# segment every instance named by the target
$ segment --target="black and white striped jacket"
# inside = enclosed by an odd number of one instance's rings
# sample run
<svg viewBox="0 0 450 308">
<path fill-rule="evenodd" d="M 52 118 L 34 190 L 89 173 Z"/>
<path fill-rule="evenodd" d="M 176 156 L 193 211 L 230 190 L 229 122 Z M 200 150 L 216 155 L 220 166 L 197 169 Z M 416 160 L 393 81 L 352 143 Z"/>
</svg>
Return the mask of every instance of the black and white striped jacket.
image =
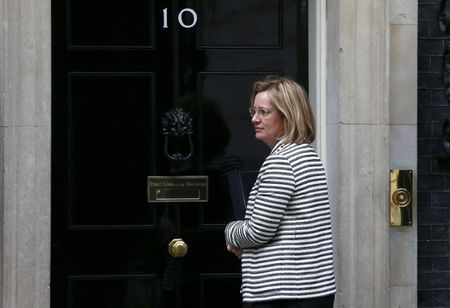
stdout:
<svg viewBox="0 0 450 308">
<path fill-rule="evenodd" d="M 242 258 L 242 284 L 241 291 L 244 302 L 252 302 L 282 299 L 298 299 L 325 296 L 336 292 L 334 275 L 331 219 L 325 171 L 321 162 L 314 149 L 308 144 L 285 143 L 279 142 L 273 149 L 263 164 L 249 197 L 244 221 L 234 221 L 228 224 L 225 230 L 226 243 L 245 249 Z"/>
</svg>

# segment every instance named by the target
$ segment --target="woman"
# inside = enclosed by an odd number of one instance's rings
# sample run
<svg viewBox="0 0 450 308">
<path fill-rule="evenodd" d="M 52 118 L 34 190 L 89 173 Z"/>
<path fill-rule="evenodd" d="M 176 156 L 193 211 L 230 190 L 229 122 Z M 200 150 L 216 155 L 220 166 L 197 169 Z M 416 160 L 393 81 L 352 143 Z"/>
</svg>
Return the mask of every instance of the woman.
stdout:
<svg viewBox="0 0 450 308">
<path fill-rule="evenodd" d="M 311 145 L 315 137 L 315 127 L 313 115 L 305 90 L 293 80 L 282 77 L 269 76 L 255 83 L 252 90 L 250 112 L 255 130 L 255 137 L 269 146 L 272 150 L 260 169 L 259 174 L 250 194 L 244 220 L 230 222 L 225 229 L 226 244 L 229 251 L 242 258 L 242 284 L 241 291 L 244 303 L 253 303 L 253 308 L 274 307 L 318 307 L 322 308 L 333 307 L 335 288 L 332 245 L 331 220 L 325 172 L 321 162 Z"/>
</svg>

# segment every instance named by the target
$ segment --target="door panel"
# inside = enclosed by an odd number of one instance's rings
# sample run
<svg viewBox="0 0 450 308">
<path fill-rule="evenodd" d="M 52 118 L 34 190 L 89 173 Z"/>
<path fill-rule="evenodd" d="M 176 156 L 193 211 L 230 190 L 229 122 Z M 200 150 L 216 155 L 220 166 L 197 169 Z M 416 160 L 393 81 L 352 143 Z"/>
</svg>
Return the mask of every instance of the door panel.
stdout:
<svg viewBox="0 0 450 308">
<path fill-rule="evenodd" d="M 139 0 L 133 0 L 133 4 L 124 5 L 123 1 L 113 0 L 67 0 L 67 17 L 66 21 L 67 29 L 67 42 L 70 47 L 75 48 L 79 47 L 90 48 L 96 48 L 100 47 L 114 49 L 121 47 L 127 48 L 134 47 L 140 47 L 153 48 L 155 27 L 154 22 L 154 5 L 153 1 Z"/>
<path fill-rule="evenodd" d="M 254 48 L 280 48 L 281 38 L 282 1 L 274 0 L 268 0 L 266 1 L 233 1 L 231 4 L 223 1 L 197 1 L 196 6 L 202 17 L 200 27 L 198 42 L 201 48 L 241 48 L 245 49 Z"/>
<path fill-rule="evenodd" d="M 70 227 L 112 225 L 147 225 L 155 221 L 151 214 L 151 207 L 142 207 L 146 196 L 142 194 L 143 186 L 151 168 L 151 161 L 155 160 L 156 144 L 152 144 L 156 131 L 152 129 L 151 124 L 156 122 L 154 76 L 150 73 L 145 74 L 117 72 L 113 73 L 69 73 L 68 84 L 68 170 L 68 187 L 69 219 Z"/>
<path fill-rule="evenodd" d="M 134 1 L 130 3 L 100 0 L 52 0 L 52 13 L 52 227 L 51 307 L 240 307 L 240 261 L 226 251 L 223 232 L 225 224 L 234 218 L 228 181 L 229 171 L 258 170 L 270 149 L 255 139 L 248 114 L 250 88 L 254 81 L 272 73 L 290 75 L 307 86 L 307 1 L 281 0 L 209 1 Z M 207 175 L 209 183 L 209 200 L 205 203 L 147 203 L 147 175 Z M 161 133 L 161 115 L 175 107 L 182 107 L 192 115 L 194 152 L 192 159 L 179 164 L 171 163 L 164 155 L 164 139 Z M 172 239 L 181 237 L 188 244 L 188 254 L 182 258 L 174 258 L 168 254 L 168 244 Z M 184 28 L 195 20 L 194 12 L 198 20 L 192 28 Z"/>
<path fill-rule="evenodd" d="M 83 307 L 87 308 L 106 307 L 156 307 L 157 299 L 157 289 L 156 291 L 157 282 L 156 277 L 147 277 L 133 276 L 127 277 L 123 276 L 101 276 L 97 277 L 87 276 L 71 277 L 69 280 L 69 297 L 70 307 Z"/>
</svg>

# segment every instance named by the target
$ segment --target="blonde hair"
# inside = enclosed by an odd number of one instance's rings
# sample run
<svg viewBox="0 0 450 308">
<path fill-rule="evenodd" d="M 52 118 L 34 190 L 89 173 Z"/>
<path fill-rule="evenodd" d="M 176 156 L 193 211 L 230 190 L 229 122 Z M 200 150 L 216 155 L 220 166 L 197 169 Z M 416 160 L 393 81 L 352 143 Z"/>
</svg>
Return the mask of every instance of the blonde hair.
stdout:
<svg viewBox="0 0 450 308">
<path fill-rule="evenodd" d="M 285 77 L 269 75 L 264 80 L 255 82 L 251 94 L 251 106 L 253 106 L 255 97 L 259 92 L 267 92 L 270 98 L 272 104 L 276 110 L 284 119 L 284 128 L 283 135 L 278 138 L 284 142 L 301 143 L 312 143 L 315 138 L 315 121 L 311 106 L 310 106 L 307 93 L 301 85 L 289 78 Z"/>
</svg>

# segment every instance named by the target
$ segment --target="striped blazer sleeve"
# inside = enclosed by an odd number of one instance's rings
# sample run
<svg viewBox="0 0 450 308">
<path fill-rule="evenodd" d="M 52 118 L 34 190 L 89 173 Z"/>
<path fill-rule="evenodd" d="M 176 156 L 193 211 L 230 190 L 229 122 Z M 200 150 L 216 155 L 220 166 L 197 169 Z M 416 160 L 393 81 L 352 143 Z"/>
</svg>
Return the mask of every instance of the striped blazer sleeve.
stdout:
<svg viewBox="0 0 450 308">
<path fill-rule="evenodd" d="M 244 248 L 256 247 L 269 242 L 275 235 L 288 203 L 291 198 L 295 188 L 295 181 L 293 169 L 291 163 L 284 157 L 276 155 L 271 155 L 266 160 L 261 168 L 259 183 L 255 184 L 256 194 L 253 210 L 249 219 L 241 221 L 234 221 L 228 224 L 225 229 L 225 234 L 226 242 L 237 247 Z"/>
</svg>

